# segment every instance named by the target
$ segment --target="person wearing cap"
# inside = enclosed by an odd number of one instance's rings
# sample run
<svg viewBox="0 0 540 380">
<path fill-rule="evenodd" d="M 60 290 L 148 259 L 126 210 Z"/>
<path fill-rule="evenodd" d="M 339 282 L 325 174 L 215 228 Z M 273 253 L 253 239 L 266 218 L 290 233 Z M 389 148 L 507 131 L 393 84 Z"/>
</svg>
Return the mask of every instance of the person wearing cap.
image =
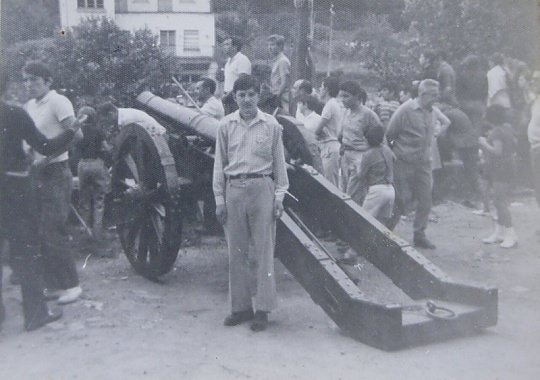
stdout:
<svg viewBox="0 0 540 380">
<path fill-rule="evenodd" d="M 217 131 L 213 178 L 213 188 L 216 205 L 216 217 L 224 227 L 227 241 L 229 257 L 229 289 L 231 313 L 224 321 L 225 326 L 234 326 L 252 319 L 251 329 L 256 332 L 266 329 L 268 321 L 268 313 L 276 307 L 276 289 L 273 258 L 274 254 L 276 227 L 276 220 L 280 218 L 283 211 L 283 199 L 288 187 L 288 182 L 282 137 L 282 128 L 274 117 L 259 110 L 257 104 L 259 97 L 260 85 L 255 77 L 247 75 L 239 78 L 233 86 L 233 95 L 240 109 L 221 120 Z M 256 278 L 255 285 L 251 280 L 252 274 Z M 255 268 L 250 268 L 250 263 L 255 263 Z"/>
<path fill-rule="evenodd" d="M 80 296 L 82 292 L 75 263 L 65 229 L 71 205 L 72 175 L 68 162 L 68 153 L 64 152 L 54 157 L 45 157 L 35 151 L 35 163 L 32 177 L 33 185 L 37 191 L 40 227 L 42 240 L 41 248 L 44 259 L 45 282 L 49 290 L 57 289 L 54 293 L 58 297 L 58 303 L 64 304 L 76 301 Z M 51 88 L 53 81 L 50 69 L 41 62 L 34 61 L 26 64 L 23 69 L 23 80 L 31 98 L 25 105 L 25 109 L 33 120 L 40 132 L 48 138 L 56 137 L 67 129 L 71 128 L 76 119 L 71 101 Z"/>
<path fill-rule="evenodd" d="M 405 207 L 412 204 L 413 199 L 417 199 L 415 217 L 413 225 L 414 234 L 413 238 L 415 246 L 422 248 L 435 249 L 435 245 L 428 240 L 425 233 L 432 204 L 432 189 L 433 183 L 430 148 L 434 132 L 436 118 L 433 107 L 439 96 L 439 85 L 437 81 L 430 79 L 426 79 L 419 83 L 418 97 L 402 104 L 393 115 L 388 125 L 387 138 L 392 145 L 393 151 L 397 158 L 394 168 L 394 182 L 396 193 L 396 198 L 393 215 L 389 225 L 393 229 L 399 221 L 401 216 L 406 213 Z"/>
</svg>

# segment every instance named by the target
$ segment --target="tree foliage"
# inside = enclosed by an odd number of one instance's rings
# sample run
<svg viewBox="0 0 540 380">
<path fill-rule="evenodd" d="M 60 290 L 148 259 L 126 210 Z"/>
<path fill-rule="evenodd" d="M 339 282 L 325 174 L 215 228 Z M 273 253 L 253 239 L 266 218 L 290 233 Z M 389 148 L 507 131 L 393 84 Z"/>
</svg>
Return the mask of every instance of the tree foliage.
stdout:
<svg viewBox="0 0 540 380">
<path fill-rule="evenodd" d="M 533 61 L 538 52 L 538 40 L 539 34 L 537 17 L 538 13 L 538 5 L 535 0 L 407 0 L 404 17 L 410 21 L 412 29 L 417 32 L 419 39 L 425 47 L 445 51 L 452 59 L 459 59 L 470 53 L 488 56 L 498 51 L 525 61 Z"/>
<path fill-rule="evenodd" d="M 114 98 L 121 104 L 130 104 L 138 93 L 146 89 L 159 92 L 164 83 L 168 83 L 174 70 L 173 57 L 165 55 L 157 44 L 157 38 L 148 30 L 140 30 L 134 33 L 121 30 L 114 22 L 104 18 L 95 18 L 84 21 L 74 29 L 56 37 L 39 49 L 40 42 L 28 42 L 5 51 L 8 69 L 15 73 L 19 73 L 26 60 L 38 59 L 47 63 L 53 71 L 56 87 L 69 89 L 75 94 L 97 99 L 108 97 Z"/>
<path fill-rule="evenodd" d="M 2 0 L 1 9 L 1 40 L 3 45 L 9 45 L 26 40 L 50 37 L 54 34 L 55 29 L 59 24 L 58 0 Z"/>
</svg>

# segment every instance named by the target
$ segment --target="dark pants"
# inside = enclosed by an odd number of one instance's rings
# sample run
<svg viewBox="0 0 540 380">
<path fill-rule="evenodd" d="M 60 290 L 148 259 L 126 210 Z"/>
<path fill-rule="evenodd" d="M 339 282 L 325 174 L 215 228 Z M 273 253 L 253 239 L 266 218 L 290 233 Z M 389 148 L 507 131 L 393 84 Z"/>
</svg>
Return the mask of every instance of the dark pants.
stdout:
<svg viewBox="0 0 540 380">
<path fill-rule="evenodd" d="M 540 208 L 540 146 L 531 148 L 530 153 L 531 161 L 531 165 L 533 177 L 533 182 L 536 195 L 537 202 Z"/>
<path fill-rule="evenodd" d="M 394 168 L 394 185 L 396 193 L 396 198 L 392 217 L 389 222 L 389 227 L 394 228 L 397 224 L 401 216 L 407 213 L 416 199 L 416 203 L 415 218 L 413 224 L 413 229 L 415 234 L 423 234 L 427 226 L 432 204 L 432 190 L 433 182 L 431 165 L 429 162 L 425 163 L 413 164 L 398 159 L 395 163 Z"/>
<path fill-rule="evenodd" d="M 50 164 L 40 171 L 34 171 L 32 176 L 33 188 L 36 193 L 41 241 L 41 250 L 44 260 L 44 277 L 46 286 L 51 288 L 68 289 L 80 285 L 74 259 L 71 254 L 67 239 L 66 224 L 70 209 L 71 200 L 72 174 L 66 162 Z"/>
<path fill-rule="evenodd" d="M 478 165 L 479 157 L 478 148 L 476 145 L 475 147 L 463 148 L 459 148 L 458 151 L 459 156 L 463 163 L 464 175 L 465 182 L 463 185 L 466 191 L 466 196 L 476 199 L 480 196 L 479 177 L 479 172 Z"/>
<path fill-rule="evenodd" d="M 40 253 L 39 227 L 36 209 L 36 200 L 30 186 L 30 182 L 28 178 L 7 177 L 3 184 L 0 201 L 1 205 L 0 217 L 4 236 L 8 240 L 10 248 L 10 261 L 13 270 L 19 274 L 21 286 L 25 324 L 35 323 L 46 317 L 47 307 L 43 295 L 43 285 L 41 273 L 42 257 Z M 0 303 L 1 301 L 2 267 L 0 255 Z"/>
<path fill-rule="evenodd" d="M 503 182 L 493 182 L 494 196 L 494 203 L 497 213 L 497 223 L 502 226 L 507 228 L 512 227 L 512 221 L 510 212 L 509 208 L 511 188 L 513 186 L 509 183 Z"/>
</svg>

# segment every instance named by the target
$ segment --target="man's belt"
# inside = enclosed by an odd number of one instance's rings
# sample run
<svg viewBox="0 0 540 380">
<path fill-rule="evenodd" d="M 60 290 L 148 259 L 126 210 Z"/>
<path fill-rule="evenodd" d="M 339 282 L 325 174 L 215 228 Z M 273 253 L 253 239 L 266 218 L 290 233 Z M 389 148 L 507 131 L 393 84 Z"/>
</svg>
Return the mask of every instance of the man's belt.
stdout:
<svg viewBox="0 0 540 380">
<path fill-rule="evenodd" d="M 252 179 L 257 178 L 272 177 L 272 175 L 270 174 L 250 173 L 244 173 L 242 174 L 227 176 L 227 179 L 231 180 L 242 179 Z"/>
</svg>

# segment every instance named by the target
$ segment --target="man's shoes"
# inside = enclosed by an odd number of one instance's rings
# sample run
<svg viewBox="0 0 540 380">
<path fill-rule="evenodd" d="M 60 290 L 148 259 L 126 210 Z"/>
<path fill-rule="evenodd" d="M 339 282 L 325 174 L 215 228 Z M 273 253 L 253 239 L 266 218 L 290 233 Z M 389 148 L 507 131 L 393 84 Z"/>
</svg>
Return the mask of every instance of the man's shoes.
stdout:
<svg viewBox="0 0 540 380">
<path fill-rule="evenodd" d="M 236 326 L 242 323 L 253 319 L 255 315 L 254 314 L 252 310 L 245 310 L 247 311 L 235 312 L 231 313 L 230 315 L 225 318 L 224 323 L 225 326 Z"/>
<path fill-rule="evenodd" d="M 250 329 L 255 332 L 265 331 L 268 325 L 268 312 L 258 311 L 256 311 L 254 318 L 250 326 Z"/>
<path fill-rule="evenodd" d="M 25 330 L 28 331 L 32 331 L 37 329 L 49 323 L 59 320 L 62 316 L 62 310 L 59 308 L 55 308 L 53 309 L 49 309 L 44 317 L 36 321 L 32 321 L 28 323 L 25 323 Z"/>
<path fill-rule="evenodd" d="M 414 237 L 414 246 L 419 248 L 430 249 L 436 249 L 436 246 L 426 238 L 425 234 L 421 233 L 422 234 L 415 234 Z"/>
<path fill-rule="evenodd" d="M 62 305 L 71 303 L 77 301 L 81 294 L 82 294 L 82 290 L 80 286 L 75 287 L 64 290 L 62 294 L 58 299 L 58 304 Z"/>
<path fill-rule="evenodd" d="M 54 290 L 47 288 L 46 287 L 43 291 L 43 295 L 46 301 L 56 300 L 64 293 L 60 290 Z"/>
</svg>

